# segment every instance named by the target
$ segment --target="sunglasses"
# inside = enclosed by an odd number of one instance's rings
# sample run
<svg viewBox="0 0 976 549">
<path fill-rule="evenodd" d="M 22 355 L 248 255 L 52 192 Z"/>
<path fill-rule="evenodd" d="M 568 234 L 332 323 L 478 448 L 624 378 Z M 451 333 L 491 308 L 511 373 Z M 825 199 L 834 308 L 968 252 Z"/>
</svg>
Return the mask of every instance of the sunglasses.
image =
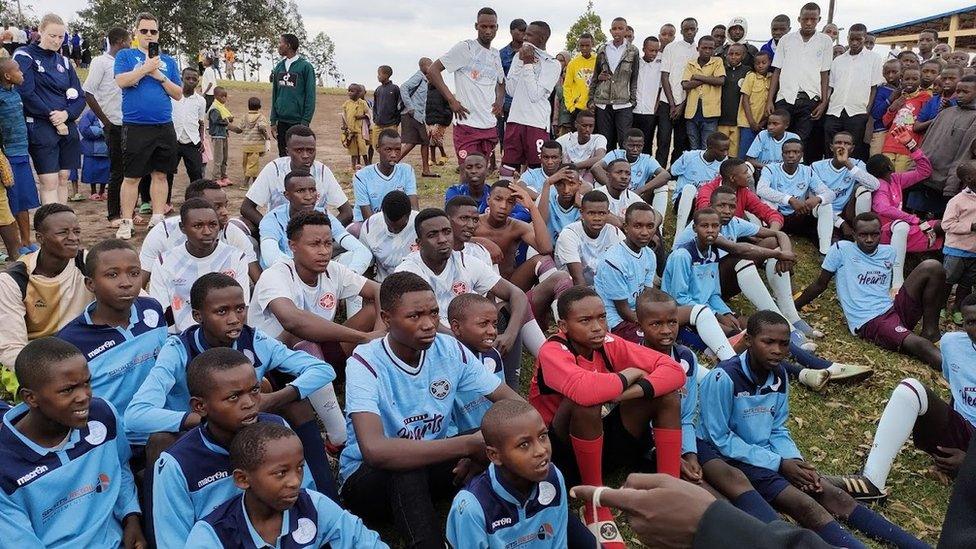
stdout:
<svg viewBox="0 0 976 549">
<path fill-rule="evenodd" d="M 158 29 L 138 29 L 138 33 L 145 35 L 152 35 L 154 36 L 159 34 L 159 33 Z"/>
</svg>

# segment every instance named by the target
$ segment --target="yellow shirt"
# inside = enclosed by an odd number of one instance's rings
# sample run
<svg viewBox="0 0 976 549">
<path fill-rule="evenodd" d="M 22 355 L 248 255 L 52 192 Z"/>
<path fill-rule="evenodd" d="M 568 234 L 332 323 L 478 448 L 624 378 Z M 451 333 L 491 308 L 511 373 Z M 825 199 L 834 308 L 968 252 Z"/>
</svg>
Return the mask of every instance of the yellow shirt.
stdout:
<svg viewBox="0 0 976 549">
<path fill-rule="evenodd" d="M 758 123 L 763 118 L 770 88 L 771 74 L 761 75 L 751 70 L 745 77 L 742 82 L 740 90 L 741 94 L 748 96 L 748 105 L 754 121 Z M 740 127 L 750 127 L 744 111 L 740 102 L 738 113 L 737 125 Z"/>
<path fill-rule="evenodd" d="M 702 116 L 708 118 L 721 116 L 721 100 L 722 86 L 703 84 L 697 87 L 687 91 L 685 118 L 690 119 L 694 117 L 698 110 L 699 99 L 701 99 L 702 111 Z M 699 75 L 709 77 L 725 76 L 725 68 L 723 60 L 718 57 L 713 57 L 703 66 L 699 65 L 697 57 L 687 62 L 682 78 L 682 82 L 691 80 L 692 76 Z"/>
<path fill-rule="evenodd" d="M 566 68 L 566 74 L 563 86 L 563 92 L 566 109 L 571 112 L 578 110 L 585 110 L 588 99 L 589 87 L 595 68 L 596 54 L 592 53 L 588 59 L 578 54 L 569 62 Z"/>
<path fill-rule="evenodd" d="M 347 99 L 342 106 L 342 117 L 350 133 L 364 133 L 363 120 L 357 120 L 357 117 L 367 116 L 368 106 L 364 99 L 359 99 L 355 101 Z"/>
</svg>

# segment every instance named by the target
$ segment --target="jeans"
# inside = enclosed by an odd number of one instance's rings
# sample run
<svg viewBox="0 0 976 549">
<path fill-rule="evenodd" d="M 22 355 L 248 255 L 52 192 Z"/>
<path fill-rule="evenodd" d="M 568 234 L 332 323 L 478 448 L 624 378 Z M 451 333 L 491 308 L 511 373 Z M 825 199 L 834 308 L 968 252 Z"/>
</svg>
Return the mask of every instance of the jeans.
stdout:
<svg viewBox="0 0 976 549">
<path fill-rule="evenodd" d="M 123 166 L 122 129 L 121 125 L 110 124 L 104 128 L 104 132 L 108 149 L 110 162 L 110 177 L 107 188 L 107 219 L 111 221 L 121 218 L 120 192 L 123 178 Z"/>
<path fill-rule="evenodd" d="M 441 549 L 445 546 L 443 524 L 434 506 L 433 497 L 450 497 L 458 490 L 453 485 L 453 468 L 458 460 L 451 460 L 407 471 L 391 471 L 374 468 L 364 463 L 342 484 L 341 495 L 350 511 L 367 520 L 389 517 L 391 513 L 397 530 L 404 539 L 408 548 Z"/>
<path fill-rule="evenodd" d="M 666 100 L 658 103 L 657 147 L 655 157 L 662 167 L 669 166 L 669 150 L 670 152 L 670 163 L 676 161 L 679 156 L 689 149 L 685 120 L 679 117 L 676 121 L 670 118 L 670 107 Z M 672 133 L 673 135 L 673 151 L 672 148 Z"/>
<path fill-rule="evenodd" d="M 595 132 L 606 137 L 607 141 L 607 151 L 614 150 L 625 141 L 627 133 L 633 125 L 633 107 L 629 107 L 620 109 L 614 109 L 612 105 L 604 105 L 606 106 L 596 108 L 596 125 Z"/>
<path fill-rule="evenodd" d="M 718 117 L 703 117 L 697 114 L 694 118 L 686 120 L 686 128 L 689 145 L 690 150 L 705 149 L 706 138 L 712 133 L 717 131 L 718 123 Z"/>
<path fill-rule="evenodd" d="M 839 116 L 829 115 L 825 116 L 824 123 L 824 139 L 828 150 L 824 151 L 830 158 L 834 155 L 829 151 L 829 147 L 835 134 L 842 130 L 853 134 L 854 149 L 851 157 L 864 161 L 868 160 L 869 147 L 864 141 L 868 115 L 867 113 L 852 116 L 848 115 L 846 111 L 842 111 Z"/>
<path fill-rule="evenodd" d="M 652 154 L 652 147 L 655 135 L 655 131 L 658 125 L 658 114 L 634 114 L 633 116 L 633 126 L 641 130 L 644 134 L 644 144 L 643 153 L 650 155 Z"/>
<path fill-rule="evenodd" d="M 741 159 L 745 159 L 748 150 L 758 134 L 758 132 L 754 132 L 750 127 L 743 127 L 739 126 L 739 148 L 737 152 L 737 157 Z"/>
</svg>

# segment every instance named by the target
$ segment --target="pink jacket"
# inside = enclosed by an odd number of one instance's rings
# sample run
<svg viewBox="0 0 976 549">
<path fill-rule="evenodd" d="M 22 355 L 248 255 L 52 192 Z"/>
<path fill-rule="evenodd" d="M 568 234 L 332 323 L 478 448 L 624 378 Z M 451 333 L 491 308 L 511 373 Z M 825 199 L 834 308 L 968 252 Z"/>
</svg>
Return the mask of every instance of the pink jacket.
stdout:
<svg viewBox="0 0 976 549">
<path fill-rule="evenodd" d="M 903 191 L 930 176 L 932 172 L 932 166 L 929 160 L 919 147 L 909 154 L 917 166 L 912 171 L 891 174 L 887 180 L 879 179 L 880 186 L 872 195 L 872 210 L 880 216 L 883 226 L 887 226 L 895 220 L 902 220 L 913 226 L 917 226 L 920 222 L 919 218 L 900 209 L 903 202 Z"/>
<path fill-rule="evenodd" d="M 971 252 L 976 252 L 976 234 L 972 230 L 972 226 L 976 221 L 976 193 L 966 187 L 948 202 L 941 225 L 946 234 L 945 241 L 945 246 Z"/>
</svg>

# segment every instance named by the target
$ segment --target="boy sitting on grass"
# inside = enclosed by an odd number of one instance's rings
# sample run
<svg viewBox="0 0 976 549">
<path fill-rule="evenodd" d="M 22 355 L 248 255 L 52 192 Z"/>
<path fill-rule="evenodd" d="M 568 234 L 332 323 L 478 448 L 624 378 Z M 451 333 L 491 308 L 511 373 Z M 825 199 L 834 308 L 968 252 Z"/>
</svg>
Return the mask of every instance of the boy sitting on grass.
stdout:
<svg viewBox="0 0 976 549">
<path fill-rule="evenodd" d="M 244 427 L 234 436 L 229 449 L 229 464 L 232 471 L 232 482 L 242 493 L 231 498 L 195 524 L 184 547 L 196 549 L 247 546 L 249 541 L 256 547 L 329 547 L 335 549 L 379 549 L 388 547 L 375 532 L 365 527 L 362 521 L 322 494 L 302 487 L 304 472 L 302 443 L 292 430 L 281 424 L 270 422 L 258 422 Z"/>
</svg>

